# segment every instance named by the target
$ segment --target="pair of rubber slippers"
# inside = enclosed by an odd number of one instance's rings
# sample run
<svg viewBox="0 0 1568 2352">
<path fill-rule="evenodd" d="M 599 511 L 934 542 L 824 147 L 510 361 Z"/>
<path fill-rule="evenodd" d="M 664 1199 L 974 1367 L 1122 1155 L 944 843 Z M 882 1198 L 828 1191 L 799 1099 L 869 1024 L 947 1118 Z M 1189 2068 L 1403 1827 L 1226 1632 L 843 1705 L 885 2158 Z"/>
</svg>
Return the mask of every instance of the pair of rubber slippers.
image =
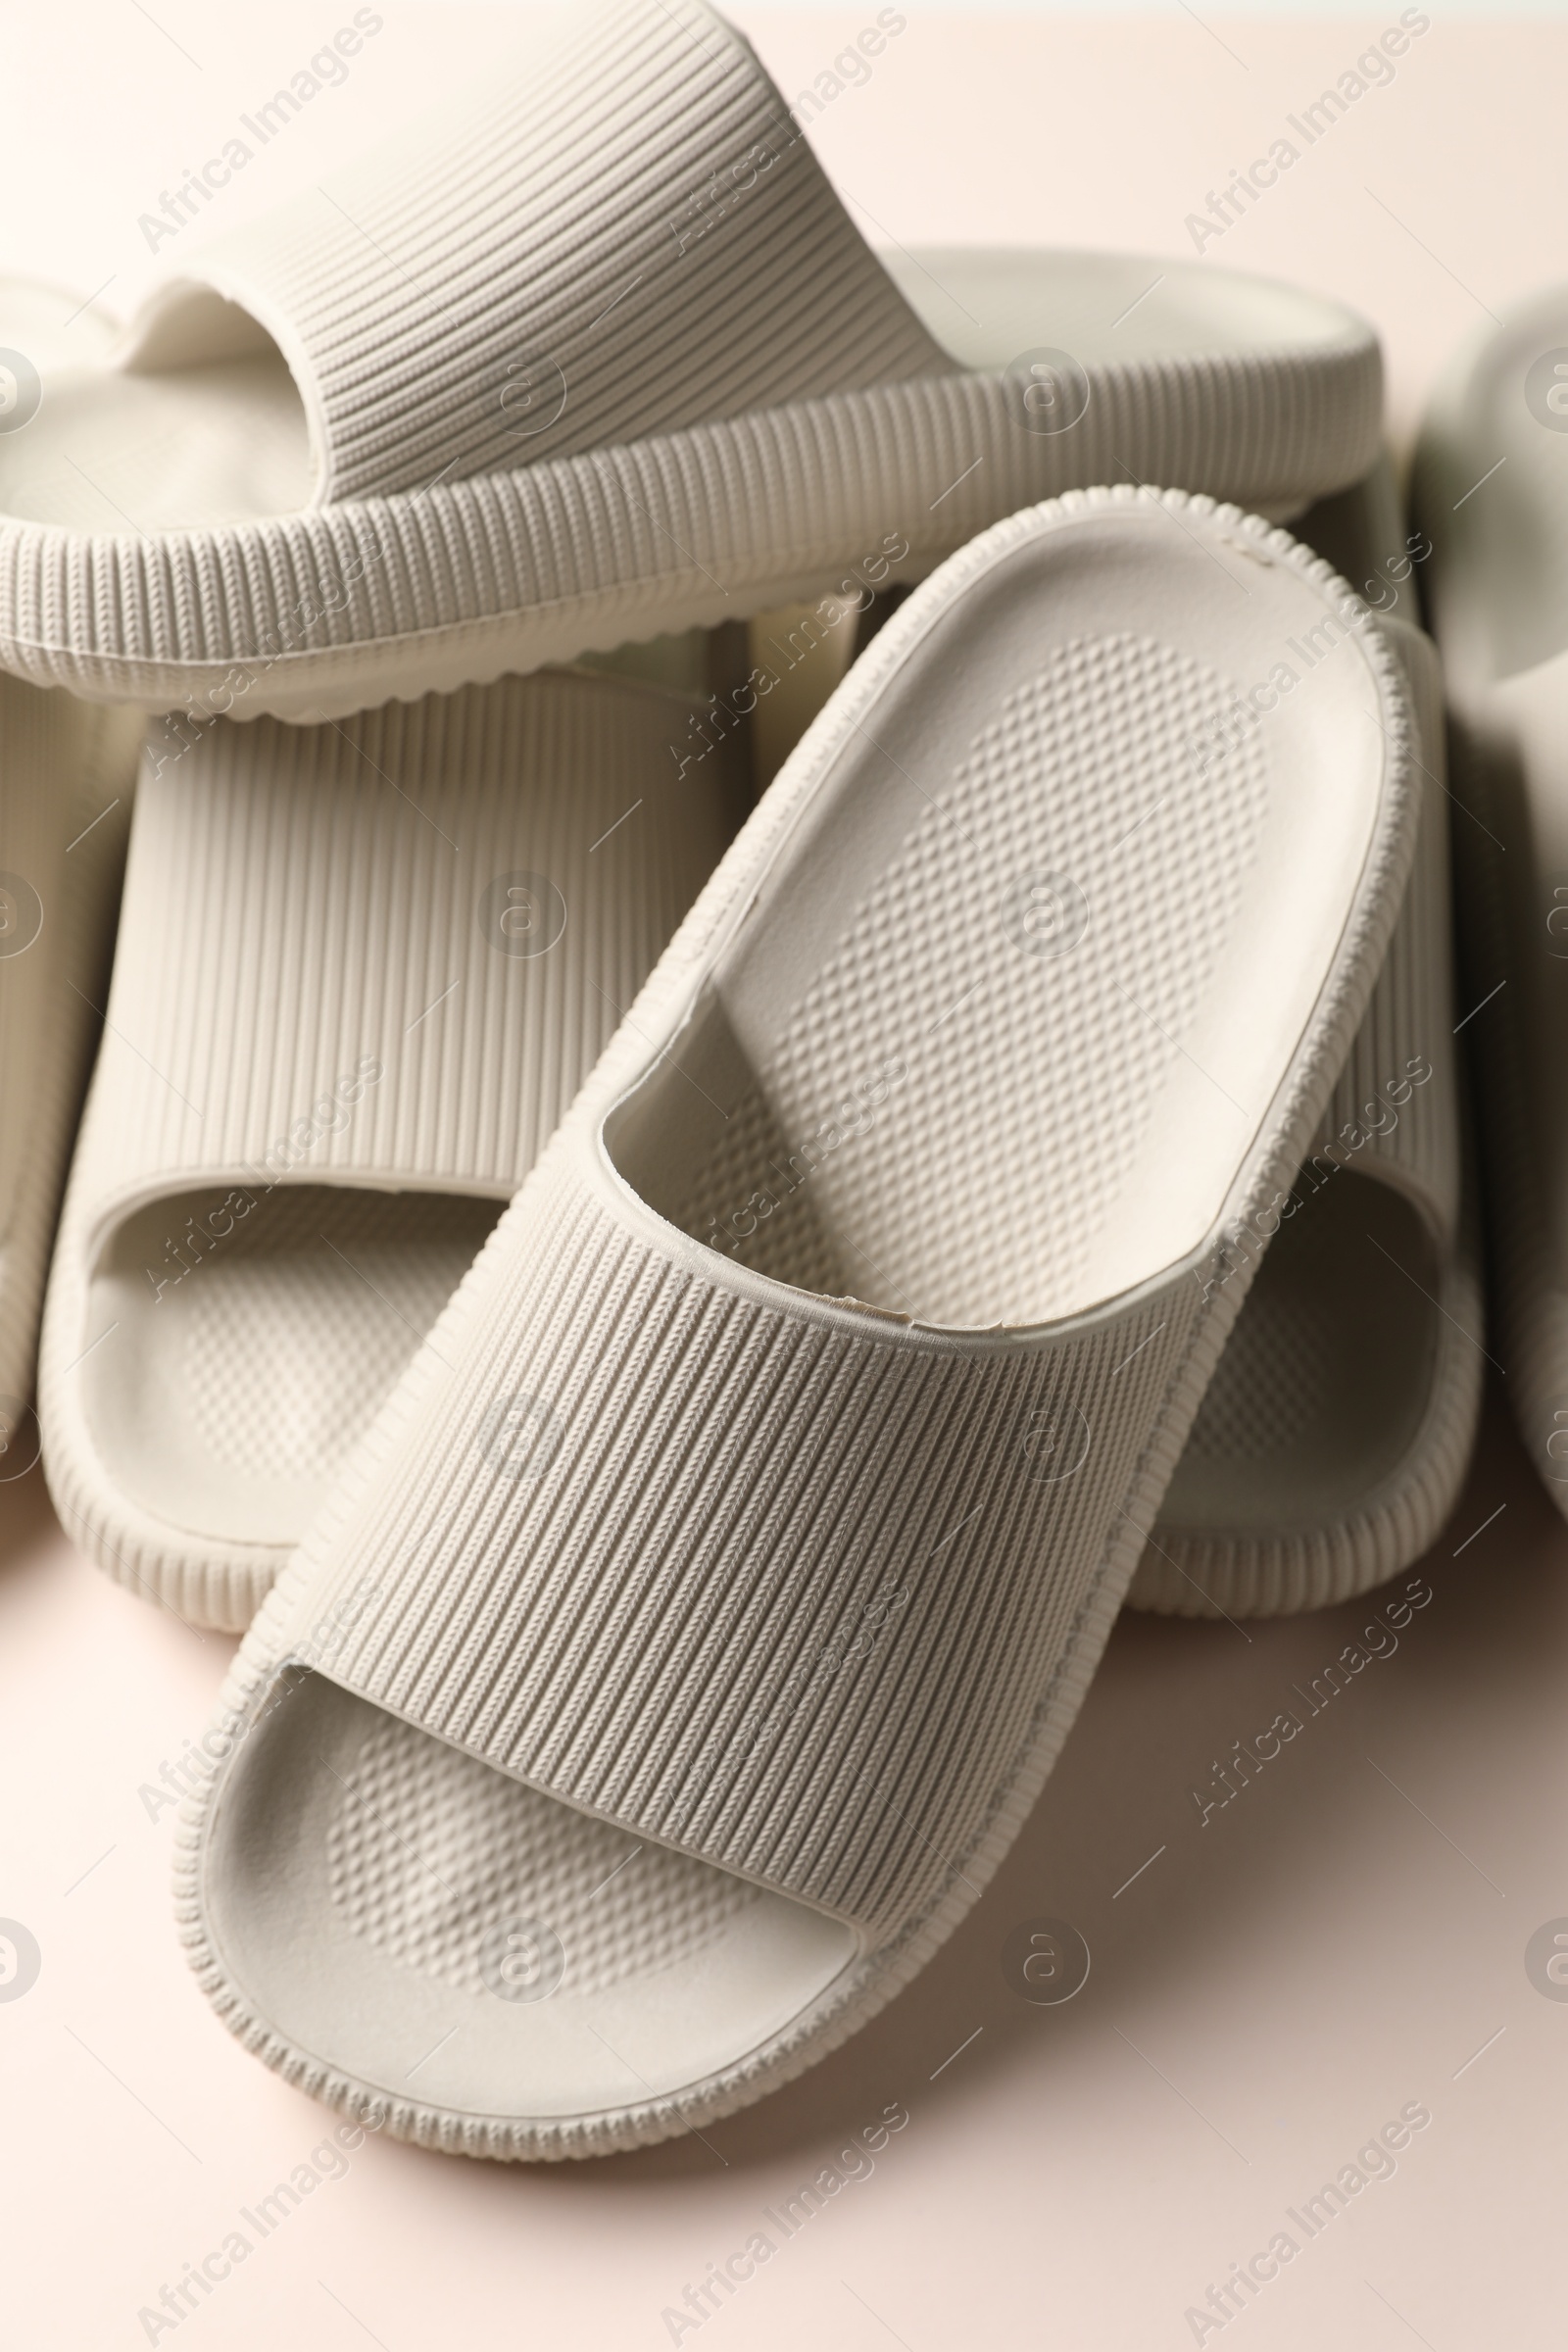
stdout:
<svg viewBox="0 0 1568 2352">
<path fill-rule="evenodd" d="M 69 1528 L 111 1571 L 203 1622 L 250 1627 L 181 1836 L 180 1913 L 196 1971 L 234 2032 L 290 2079 L 423 2142 L 496 2157 L 589 2155 L 664 2136 L 755 2099 L 843 2041 L 922 1965 L 986 1884 L 1052 1765 L 1123 1597 L 1189 1612 L 1284 1609 L 1348 1595 L 1419 1552 L 1452 1500 L 1475 1425 L 1478 1301 L 1461 1215 L 1438 689 L 1431 648 L 1255 511 L 1141 486 L 1174 472 L 1279 514 L 1362 479 L 1313 524 L 1368 590 L 1390 559 L 1373 338 L 1331 305 L 1173 266 L 934 256 L 894 282 L 860 242 L 745 44 L 702 7 L 631 4 L 603 12 L 406 154 L 364 170 L 349 206 L 362 245 L 298 214 L 245 232 L 154 305 L 122 365 L 56 369 L 35 417 L 141 505 L 138 544 L 0 481 L 0 660 L 84 693 L 154 706 L 238 670 L 233 722 L 148 730 L 106 1027 L 55 1247 L 39 1391 L 47 1472 Z M 725 700 L 580 660 L 597 647 L 926 573 L 833 691 L 741 829 L 740 718 L 794 665 L 789 628 L 760 620 Z M 67 922 L 37 924 L 26 952 L 43 994 L 4 1012 L 41 1068 L 78 992 Z M 126 725 L 14 683 L 19 743 L 41 702 L 79 728 Z M 16 799 L 61 830 L 58 749 Z M 920 315 L 927 270 L 974 340 Z M 160 430 L 183 453 L 172 474 L 133 453 Z M 308 642 L 265 650 L 302 594 Z M 132 781 L 79 760 L 88 800 Z"/>
</svg>

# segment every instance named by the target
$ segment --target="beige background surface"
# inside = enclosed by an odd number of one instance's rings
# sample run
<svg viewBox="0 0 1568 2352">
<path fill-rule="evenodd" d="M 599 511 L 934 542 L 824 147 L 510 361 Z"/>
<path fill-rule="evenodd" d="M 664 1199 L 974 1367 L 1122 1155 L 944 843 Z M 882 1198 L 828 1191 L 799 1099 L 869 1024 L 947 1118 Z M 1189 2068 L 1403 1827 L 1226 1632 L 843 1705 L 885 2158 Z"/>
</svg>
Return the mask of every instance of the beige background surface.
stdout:
<svg viewBox="0 0 1568 2352">
<path fill-rule="evenodd" d="M 1568 1538 L 1496 1414 L 1452 1530 L 1424 1566 L 1431 1602 L 1316 1715 L 1295 1698 L 1384 1603 L 1250 1630 L 1125 1621 L 1038 1814 L 994 1886 L 925 1977 L 848 2049 L 778 2097 L 706 2133 L 633 2158 L 551 2172 L 483 2167 L 370 2140 L 162 2343 L 290 2352 L 668 2344 L 662 2311 L 892 2101 L 909 2125 L 684 2344 L 843 2352 L 981 2346 L 1148 2352 L 1196 2340 L 1184 2311 L 1285 2228 L 1302 2250 L 1218 2336 L 1247 2352 L 1560 2344 L 1568 2011 L 1526 1978 L 1527 1939 L 1568 1908 Z M 0 2009 L 6 2342 L 74 2352 L 146 2343 L 138 2313 L 322 2141 L 334 2121 L 250 2061 L 207 2011 L 175 1948 L 167 1889 L 173 1812 L 149 1793 L 204 1722 L 229 1648 L 106 1584 L 61 1538 L 35 1476 L 0 1489 L 0 1913 L 26 1923 L 44 1956 L 35 1987 Z M 1087 243 L 1190 253 L 1184 218 L 1399 14 L 1291 22 L 1197 18 L 1178 4 L 1157 18 L 911 17 L 866 85 L 837 98 L 816 126 L 820 151 L 879 240 Z M 1461 333 L 1566 264 L 1568 26 L 1459 22 L 1435 9 L 1433 30 L 1204 262 L 1270 270 L 1338 292 L 1372 316 L 1388 338 L 1395 426 L 1407 430 L 1433 368 Z M 252 12 L 98 3 L 64 15 L 6 8 L 0 116 L 9 191 L 7 262 L 124 305 L 150 267 L 136 218 L 353 13 L 294 6 Z M 324 95 L 228 192 L 232 220 L 329 171 L 337 153 L 496 50 L 517 17 L 501 10 L 390 8 L 345 88 Z M 1004 1982 L 1000 1952 L 1017 1923 L 1047 1913 L 1075 1922 L 1094 1952 L 1089 1984 L 1062 2009 L 1031 2007 Z M 1397 2162 L 1311 2240 L 1287 2218 L 1409 2102 L 1431 2113 Z M 791 95 L 876 13 L 869 7 L 746 20 Z M 1304 1727 L 1255 1784 L 1201 1825 L 1193 1798 L 1230 1748 L 1293 1706 Z"/>
</svg>

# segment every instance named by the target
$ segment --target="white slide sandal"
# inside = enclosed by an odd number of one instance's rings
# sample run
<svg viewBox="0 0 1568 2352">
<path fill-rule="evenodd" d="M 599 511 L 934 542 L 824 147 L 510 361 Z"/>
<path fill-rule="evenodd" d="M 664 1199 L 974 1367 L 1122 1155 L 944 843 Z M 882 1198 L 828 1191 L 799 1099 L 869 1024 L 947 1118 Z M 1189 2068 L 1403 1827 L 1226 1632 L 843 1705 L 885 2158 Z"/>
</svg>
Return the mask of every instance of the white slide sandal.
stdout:
<svg viewBox="0 0 1568 2352">
<path fill-rule="evenodd" d="M 1568 286 L 1554 286 L 1514 307 L 1461 347 L 1440 379 L 1423 424 L 1411 488 L 1416 516 L 1435 544 L 1429 606 L 1446 679 L 1454 790 L 1463 810 L 1454 832 L 1465 995 L 1461 1017 L 1477 1090 L 1499 1361 L 1505 1392 L 1527 1449 L 1558 1509 L 1568 1516 L 1568 1134 L 1560 1073 L 1568 1041 Z"/>
<path fill-rule="evenodd" d="M 1305 515 L 1295 530 L 1339 569 L 1404 669 L 1415 728 L 1423 808 L 1417 854 L 1398 922 L 1367 1014 L 1302 1170 L 1280 1202 L 1278 1231 L 1208 1389 L 1129 1596 L 1132 1604 L 1184 1614 L 1249 1616 L 1331 1605 L 1385 1580 L 1424 1554 L 1452 1510 L 1469 1464 L 1479 1422 L 1486 1349 L 1474 1204 L 1462 1201 L 1463 1113 L 1455 1039 L 1443 692 L 1435 649 L 1414 624 L 1417 571 L 1432 550 L 1423 533 L 1406 529 L 1387 464 L 1358 487 Z M 1321 662 L 1342 659 L 1348 628 L 1333 623 L 1285 651 L 1287 692 Z M 1203 759 L 1207 774 L 1258 721 L 1242 709 Z"/>
<path fill-rule="evenodd" d="M 0 680 L 0 1063 L 7 1097 L 0 1118 L 0 1479 L 21 1474 L 38 1458 L 37 1427 L 32 1402 L 39 1321 L 52 1238 L 103 1004 L 142 727 L 134 718 L 8 679 Z M 114 334 L 93 309 L 49 283 L 0 280 L 0 305 L 33 349 L 57 365 L 68 350 L 101 356 Z M 0 352 L 0 440 L 9 431 L 17 381 Z"/>
<path fill-rule="evenodd" d="M 39 1453 L 32 1400 L 39 1319 L 56 1219 L 104 1002 L 142 727 L 137 717 L 0 678 L 0 1059 L 5 1099 L 0 1114 L 0 1483 L 25 1472 Z"/>
<path fill-rule="evenodd" d="M 1343 606 L 1344 586 L 1281 531 L 1201 498 L 1097 491 L 1017 514 L 956 556 L 896 613 L 810 728 L 725 858 L 566 1119 L 371 1428 L 242 1646 L 208 1751 L 224 1758 L 183 1818 L 177 1900 L 194 1967 L 227 2024 L 267 2062 L 328 2102 L 375 2101 L 398 2135 L 488 2157 L 590 2156 L 700 2126 L 785 2082 L 856 2030 L 927 1960 L 1006 1851 L 1073 1719 L 1250 1275 L 1247 1237 L 1302 1159 L 1368 1003 L 1413 858 L 1418 812 L 1406 688 L 1375 630 L 1279 703 L 1237 762 L 1200 791 L 1191 745 L 1292 637 Z"/>
<path fill-rule="evenodd" d="M 1382 366 L 1372 330 L 1341 305 L 1192 263 L 996 254 L 904 256 L 890 272 L 865 242 L 746 42 L 700 0 L 611 0 L 563 22 L 427 122 L 256 223 L 195 248 L 144 306 L 113 363 L 44 364 L 0 306 L 11 429 L 0 433 L 0 662 L 31 680 L 169 713 L 168 756 L 213 715 L 330 716 L 770 609 L 855 581 L 917 576 L 982 527 L 1045 494 L 1106 479 L 1179 482 L 1281 516 L 1356 478 L 1376 457 Z"/>
<path fill-rule="evenodd" d="M 314 729 L 216 725 L 177 765 L 141 781 L 105 1039 L 76 1152 L 50 1284 L 39 1387 L 46 1474 L 68 1531 L 109 1572 L 195 1621 L 236 1630 L 248 1623 L 355 1440 L 473 1258 L 728 841 L 740 808 L 727 753 L 678 773 L 676 754 L 699 700 L 603 673 L 547 672 Z"/>
</svg>

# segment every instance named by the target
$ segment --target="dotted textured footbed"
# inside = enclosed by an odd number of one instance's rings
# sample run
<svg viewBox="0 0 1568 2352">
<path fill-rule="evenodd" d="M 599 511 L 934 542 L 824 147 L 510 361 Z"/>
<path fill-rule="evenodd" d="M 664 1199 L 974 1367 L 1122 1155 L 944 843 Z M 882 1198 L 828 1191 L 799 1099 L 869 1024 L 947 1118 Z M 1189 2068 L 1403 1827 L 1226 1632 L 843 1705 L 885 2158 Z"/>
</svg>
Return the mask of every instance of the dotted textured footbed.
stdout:
<svg viewBox="0 0 1568 2352">
<path fill-rule="evenodd" d="M 1209 1461 L 1261 1461 L 1291 1453 L 1327 1419 L 1337 1380 L 1343 1374 L 1345 1338 L 1343 1302 L 1336 1297 L 1314 1298 L 1297 1290 L 1282 1295 L 1259 1284 L 1253 1288 L 1232 1332 L 1188 1439 L 1188 1453 Z"/>
<path fill-rule="evenodd" d="M 175 1301 L 185 1323 L 183 1368 L 194 1430 L 212 1456 L 233 1470 L 260 1477 L 318 1479 L 330 1474 L 366 1428 L 479 1250 L 502 1204 L 424 1194 L 382 1194 L 318 1186 L 280 1187 L 257 1205 L 165 1301 Z"/>
<path fill-rule="evenodd" d="M 1077 1291 L 1119 1206 L 1156 1102 L 1239 909 L 1266 806 L 1269 765 L 1256 730 L 1202 768 L 1203 748 L 1223 741 L 1236 687 L 1183 651 L 1144 637 L 1117 635 L 1072 641 L 1012 692 L 865 895 L 757 1073 L 756 1094 L 733 1107 L 721 1150 L 693 1176 L 679 1221 L 704 1241 L 760 1193 L 775 1200 L 731 1253 L 780 1279 L 956 1325 L 1047 1321 Z M 798 1179 L 780 1177 L 797 1148 L 892 1055 L 909 1070 L 858 1134 L 846 1134 Z"/>
<path fill-rule="evenodd" d="M 713 1940 L 736 1915 L 760 1898 L 753 1885 L 572 1811 L 394 1718 L 377 1725 L 358 1754 L 353 1781 L 341 1791 L 327 1837 L 332 1900 L 347 1929 L 409 1967 L 468 1991 L 482 1991 L 485 1937 L 509 1919 L 538 1923 L 558 1938 L 565 1956 L 561 1992 L 585 1994 L 667 1969 Z"/>
</svg>

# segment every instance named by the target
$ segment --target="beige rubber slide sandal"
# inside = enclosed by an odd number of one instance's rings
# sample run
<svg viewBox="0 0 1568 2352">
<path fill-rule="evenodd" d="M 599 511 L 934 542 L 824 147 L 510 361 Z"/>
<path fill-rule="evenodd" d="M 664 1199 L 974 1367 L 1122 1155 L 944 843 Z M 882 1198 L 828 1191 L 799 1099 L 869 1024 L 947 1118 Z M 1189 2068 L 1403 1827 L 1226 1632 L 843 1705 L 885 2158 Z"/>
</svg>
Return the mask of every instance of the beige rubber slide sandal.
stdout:
<svg viewBox="0 0 1568 2352">
<path fill-rule="evenodd" d="M 104 1044 L 80 1133 L 50 1283 L 39 1391 L 46 1475 L 68 1530 L 112 1574 L 196 1622 L 237 1629 L 247 1624 L 338 1469 L 516 1189 L 734 831 L 741 797 L 727 751 L 679 772 L 676 753 L 700 699 L 609 675 L 566 670 L 433 698 L 316 729 L 215 724 L 182 761 L 140 782 Z"/>
<path fill-rule="evenodd" d="M 492 2158 L 584 2156 L 662 2137 L 753 2100 L 841 2043 L 924 1964 L 1006 1851 L 1073 1718 L 1251 1276 L 1250 1241 L 1315 1134 L 1386 956 L 1418 831 L 1413 724 L 1402 671 L 1370 628 L 1277 706 L 1235 760 L 1200 781 L 1190 749 L 1292 638 L 1346 608 L 1343 583 L 1280 530 L 1199 497 L 1097 491 L 1027 510 L 975 540 L 911 596 L 824 709 L 728 852 L 546 1152 L 374 1420 L 242 1646 L 208 1751 L 224 1757 L 183 1825 L 178 1904 L 195 1970 L 230 2028 L 268 2063 L 330 2103 L 374 2098 L 403 2136 Z"/>
<path fill-rule="evenodd" d="M 914 254 L 884 267 L 816 163 L 800 122 L 742 38 L 700 0 L 611 0 L 572 11 L 414 129 L 260 220 L 182 253 L 110 358 L 40 351 L 0 302 L 10 429 L 0 434 L 0 663 L 27 678 L 168 714 L 161 750 L 172 759 L 213 715 L 334 716 L 834 592 L 845 582 L 917 576 L 987 524 L 1045 494 L 1096 481 L 1171 480 L 1284 515 L 1357 478 L 1377 454 L 1382 366 L 1371 328 L 1338 304 L 1194 263 L 1047 254 Z"/>
<path fill-rule="evenodd" d="M 22 1475 L 38 1457 L 38 1437 L 32 1402 L 39 1317 L 55 1222 L 104 1001 L 142 728 L 138 720 L 8 679 L 0 680 L 0 1067 L 6 1099 L 0 1117 L 0 1479 Z M 33 349 L 57 361 L 66 349 L 104 352 L 114 331 L 90 309 L 51 284 L 0 280 L 0 303 Z M 0 353 L 0 448 L 12 428 L 17 381 Z M 77 312 L 69 334 L 59 323 Z"/>
<path fill-rule="evenodd" d="M 1448 689 L 1454 789 L 1465 813 L 1454 820 L 1464 979 L 1463 1031 L 1476 1081 L 1496 1313 L 1495 1351 L 1518 1429 L 1553 1501 L 1568 1516 L 1568 1123 L 1560 1075 L 1568 1034 L 1568 287 L 1554 286 L 1514 307 L 1456 352 L 1432 397 L 1417 454 L 1412 492 L 1417 518 L 1435 545 L 1429 604 Z"/>
<path fill-rule="evenodd" d="M 0 680 L 0 1058 L 5 1100 L 0 1114 L 0 1482 L 24 1474 L 39 1456 L 32 1403 L 39 1320 L 55 1225 L 107 988 L 121 876 L 142 729 L 139 719 L 8 679 Z"/>
</svg>

